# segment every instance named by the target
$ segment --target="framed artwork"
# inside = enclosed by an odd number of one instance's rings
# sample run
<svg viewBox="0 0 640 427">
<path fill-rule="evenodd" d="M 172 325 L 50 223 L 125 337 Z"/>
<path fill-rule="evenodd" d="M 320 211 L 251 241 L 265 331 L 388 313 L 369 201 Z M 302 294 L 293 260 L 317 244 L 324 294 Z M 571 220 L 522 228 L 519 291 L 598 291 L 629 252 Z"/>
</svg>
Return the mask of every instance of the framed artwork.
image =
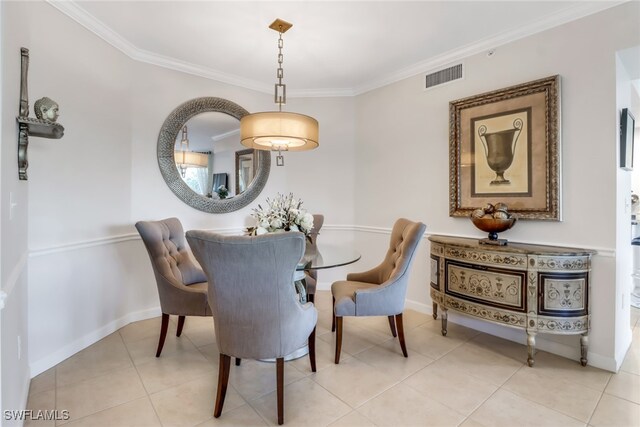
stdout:
<svg viewBox="0 0 640 427">
<path fill-rule="evenodd" d="M 635 120 L 633 116 L 626 107 L 622 111 L 620 121 L 620 167 L 625 170 L 629 171 L 633 170 L 633 160 L 634 138 Z"/>
<path fill-rule="evenodd" d="M 556 75 L 542 79 L 450 102 L 449 160 L 450 164 L 450 202 L 449 215 L 456 217 L 469 216 L 474 209 L 499 202 L 507 203 L 510 212 L 519 218 L 561 221 L 560 196 L 560 77 Z"/>
</svg>

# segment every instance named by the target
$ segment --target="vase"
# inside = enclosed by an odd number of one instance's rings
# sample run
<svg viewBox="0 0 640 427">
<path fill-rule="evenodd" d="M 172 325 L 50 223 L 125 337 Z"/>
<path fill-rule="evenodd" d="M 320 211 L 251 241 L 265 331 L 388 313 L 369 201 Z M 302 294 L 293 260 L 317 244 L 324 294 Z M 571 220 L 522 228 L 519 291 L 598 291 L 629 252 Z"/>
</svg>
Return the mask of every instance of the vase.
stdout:
<svg viewBox="0 0 640 427">
<path fill-rule="evenodd" d="M 488 165 L 496 174 L 496 178 L 490 182 L 490 185 L 501 185 L 510 184 L 510 181 L 504 177 L 504 173 L 511 165 L 513 161 L 515 152 L 515 147 L 523 126 L 523 121 L 518 118 L 513 121 L 514 128 L 503 130 L 497 132 L 487 133 L 487 127 L 483 125 L 479 127 L 478 133 L 484 149 Z"/>
</svg>

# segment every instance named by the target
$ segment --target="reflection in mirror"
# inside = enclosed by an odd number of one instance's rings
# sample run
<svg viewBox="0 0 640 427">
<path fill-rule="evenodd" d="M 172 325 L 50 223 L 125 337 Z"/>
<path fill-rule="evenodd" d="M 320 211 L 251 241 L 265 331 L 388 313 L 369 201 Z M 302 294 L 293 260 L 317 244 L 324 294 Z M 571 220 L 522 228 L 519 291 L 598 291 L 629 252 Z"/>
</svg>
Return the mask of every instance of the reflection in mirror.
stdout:
<svg viewBox="0 0 640 427">
<path fill-rule="evenodd" d="M 186 122 L 176 139 L 174 156 L 177 168 L 183 180 L 194 192 L 207 197 L 217 199 L 229 198 L 241 193 L 247 189 L 257 172 L 257 162 L 253 161 L 253 154 L 247 154 L 252 160 L 249 168 L 244 157 L 242 164 L 245 169 L 244 174 L 238 177 L 237 154 L 238 149 L 241 145 L 239 139 L 239 120 L 227 114 L 219 112 L 205 112 L 194 116 Z M 236 178 L 235 187 L 231 181 L 232 178 Z M 254 150 L 240 150 L 245 152 Z"/>
<path fill-rule="evenodd" d="M 235 152 L 245 148 L 239 146 L 239 120 L 249 114 L 245 109 L 231 101 L 222 98 L 210 97 L 200 97 L 182 103 L 167 116 L 159 132 L 157 146 L 157 160 L 163 178 L 172 192 L 181 200 L 193 208 L 207 213 L 227 213 L 236 211 L 248 205 L 259 195 L 265 186 L 270 172 L 271 160 L 270 151 L 255 151 L 256 158 L 253 179 L 243 193 L 235 194 Z M 229 197 L 222 199 L 223 192 L 218 189 L 222 183 L 226 183 L 225 187 L 229 190 Z"/>
<path fill-rule="evenodd" d="M 240 194 L 246 190 L 256 175 L 257 167 L 257 156 L 254 152 L 254 149 L 248 149 L 244 150 L 240 150 L 235 152 L 235 158 L 236 194 Z"/>
</svg>

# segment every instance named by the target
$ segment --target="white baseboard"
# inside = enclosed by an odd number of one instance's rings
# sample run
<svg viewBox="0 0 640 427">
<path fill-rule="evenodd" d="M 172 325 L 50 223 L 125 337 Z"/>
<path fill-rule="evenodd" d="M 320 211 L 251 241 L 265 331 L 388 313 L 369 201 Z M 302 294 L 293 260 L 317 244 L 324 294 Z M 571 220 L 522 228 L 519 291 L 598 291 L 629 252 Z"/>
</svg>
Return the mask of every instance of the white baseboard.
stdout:
<svg viewBox="0 0 640 427">
<path fill-rule="evenodd" d="M 81 337 L 70 344 L 60 349 L 54 353 L 34 362 L 30 363 L 30 370 L 31 378 L 36 376 L 105 337 L 130 323 L 155 317 L 162 315 L 161 314 L 160 306 L 148 309 L 131 313 L 113 321 L 106 325 Z"/>
<path fill-rule="evenodd" d="M 423 303 L 413 300 L 406 299 L 405 302 L 405 308 L 413 309 L 414 310 L 422 313 L 429 314 L 433 314 L 432 305 Z"/>
<path fill-rule="evenodd" d="M 526 346 L 526 333 L 522 330 L 498 325 L 468 316 L 448 310 L 448 322 L 454 323 L 463 326 L 521 344 Z M 536 337 L 536 348 L 554 354 L 573 360 L 579 361 L 579 348 L 554 341 L 544 339 L 543 335 L 539 334 Z M 619 368 L 616 363 L 616 359 L 612 357 L 608 357 L 592 352 L 588 352 L 588 365 L 616 373 Z M 426 314 L 433 314 L 432 305 L 412 300 L 405 300 L 405 307 Z"/>
</svg>

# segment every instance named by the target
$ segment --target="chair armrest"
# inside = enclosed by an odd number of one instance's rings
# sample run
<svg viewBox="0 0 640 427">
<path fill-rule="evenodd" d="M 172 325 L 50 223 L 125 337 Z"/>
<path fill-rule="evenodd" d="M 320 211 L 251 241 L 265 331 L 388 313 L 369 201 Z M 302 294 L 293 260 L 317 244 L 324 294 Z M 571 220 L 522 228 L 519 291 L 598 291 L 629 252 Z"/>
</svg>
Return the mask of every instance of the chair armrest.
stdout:
<svg viewBox="0 0 640 427">
<path fill-rule="evenodd" d="M 406 291 L 408 283 L 408 274 L 394 277 L 376 287 L 357 290 L 355 294 L 356 315 L 361 316 L 373 315 L 377 316 L 386 315 L 386 316 L 399 314 L 404 310 Z"/>
</svg>

